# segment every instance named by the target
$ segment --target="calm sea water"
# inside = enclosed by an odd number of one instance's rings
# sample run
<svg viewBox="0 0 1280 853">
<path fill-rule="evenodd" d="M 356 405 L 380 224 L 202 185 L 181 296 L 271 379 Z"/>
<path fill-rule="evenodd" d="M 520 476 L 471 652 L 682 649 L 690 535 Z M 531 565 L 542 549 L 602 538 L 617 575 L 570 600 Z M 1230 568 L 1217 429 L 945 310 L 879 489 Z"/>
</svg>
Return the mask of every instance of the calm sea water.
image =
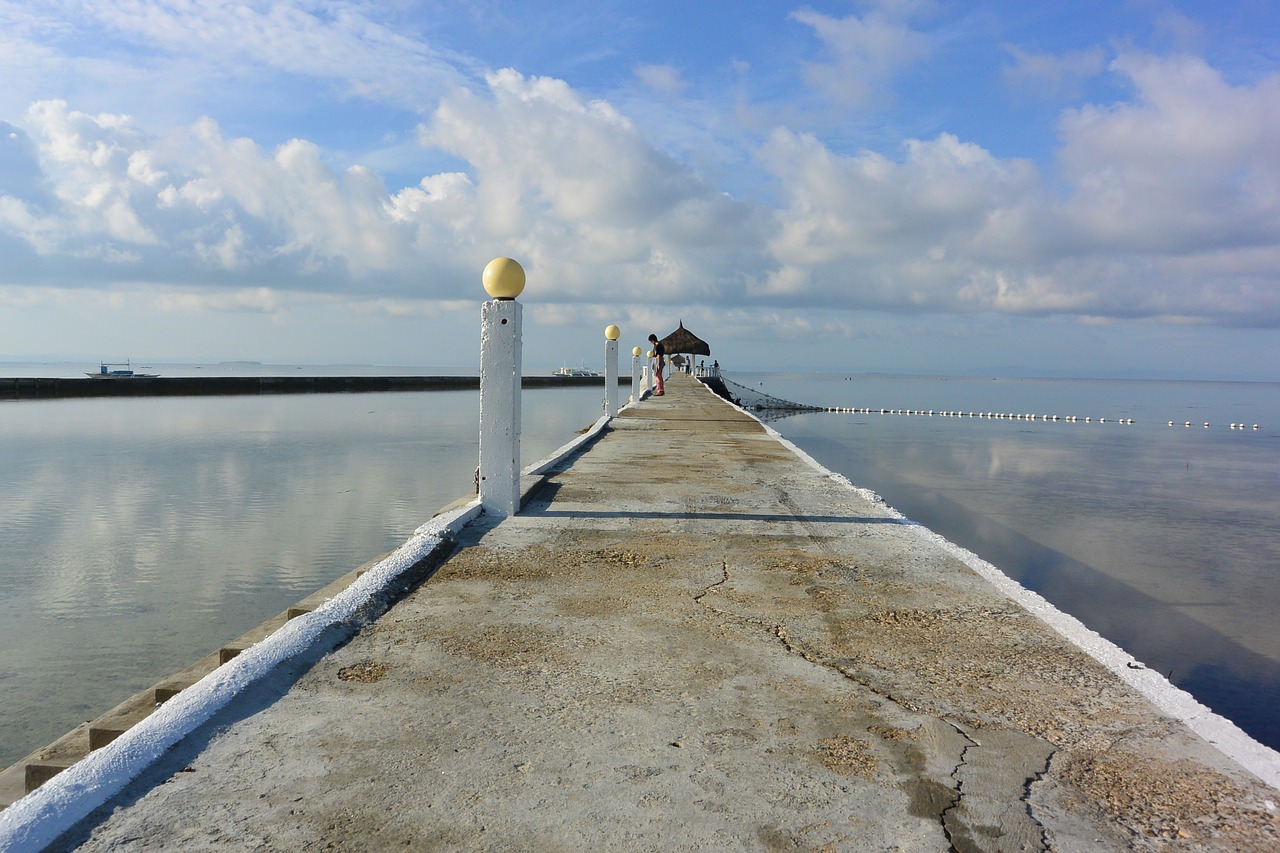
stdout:
<svg viewBox="0 0 1280 853">
<path fill-rule="evenodd" d="M 439 508 L 471 492 L 478 453 L 478 393 L 464 392 L 63 400 L 0 403 L 0 672 L 0 768 L 8 764 L 199 658 L 368 560 L 396 547 Z M 544 458 L 600 416 L 601 388 L 528 390 L 522 398 L 524 464 Z"/>
<path fill-rule="evenodd" d="M 891 506 L 985 559 L 1133 654 L 1264 743 L 1280 748 L 1280 542 L 1280 385 L 1265 383 L 948 379 L 904 377 L 729 374 L 730 379 L 781 398 L 824 406 L 1076 416 L 1075 423 L 918 415 L 816 413 L 784 418 L 771 425 L 825 465 L 883 496 Z"/>
</svg>

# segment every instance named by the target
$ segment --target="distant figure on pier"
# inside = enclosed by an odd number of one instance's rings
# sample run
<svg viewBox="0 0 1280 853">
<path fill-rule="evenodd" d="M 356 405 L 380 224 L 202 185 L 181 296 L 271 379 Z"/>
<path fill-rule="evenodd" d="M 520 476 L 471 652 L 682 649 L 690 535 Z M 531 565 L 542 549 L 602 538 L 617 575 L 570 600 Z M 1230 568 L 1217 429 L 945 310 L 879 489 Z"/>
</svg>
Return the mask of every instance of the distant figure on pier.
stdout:
<svg viewBox="0 0 1280 853">
<path fill-rule="evenodd" d="M 665 349 L 655 334 L 651 334 L 648 339 L 653 345 L 653 350 L 656 360 L 655 376 L 656 384 L 656 389 L 653 393 L 654 396 L 661 396 L 665 394 L 664 385 L 663 373 L 665 366 Z"/>
</svg>

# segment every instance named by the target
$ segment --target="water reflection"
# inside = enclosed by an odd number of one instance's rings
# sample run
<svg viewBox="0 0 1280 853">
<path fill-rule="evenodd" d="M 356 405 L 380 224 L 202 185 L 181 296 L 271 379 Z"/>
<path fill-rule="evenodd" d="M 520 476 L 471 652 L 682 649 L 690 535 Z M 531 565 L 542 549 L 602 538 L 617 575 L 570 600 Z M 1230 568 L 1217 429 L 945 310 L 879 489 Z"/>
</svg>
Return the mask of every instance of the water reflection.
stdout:
<svg viewBox="0 0 1280 853">
<path fill-rule="evenodd" d="M 349 570 L 397 546 L 437 509 L 471 491 L 477 456 L 478 395 L 473 391 L 390 394 L 40 401 L 0 404 L 0 584 L 7 592 L 0 600 L 0 766 L 4 766 L 162 677 L 192 662 Z M 523 395 L 524 457 L 531 462 L 548 454 L 598 417 L 600 388 L 534 390 Z"/>
</svg>

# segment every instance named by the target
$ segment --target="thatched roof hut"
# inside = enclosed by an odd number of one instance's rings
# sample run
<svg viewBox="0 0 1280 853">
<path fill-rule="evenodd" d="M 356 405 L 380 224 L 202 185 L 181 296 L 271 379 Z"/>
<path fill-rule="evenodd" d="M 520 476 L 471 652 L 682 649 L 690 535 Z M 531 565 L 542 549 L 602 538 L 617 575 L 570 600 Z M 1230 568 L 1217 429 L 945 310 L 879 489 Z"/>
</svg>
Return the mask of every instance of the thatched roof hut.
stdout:
<svg viewBox="0 0 1280 853">
<path fill-rule="evenodd" d="M 667 336 L 660 341 L 666 353 L 671 354 L 681 353 L 695 355 L 711 356 L 711 351 L 708 344 L 684 328 L 681 320 L 678 329 Z"/>
</svg>

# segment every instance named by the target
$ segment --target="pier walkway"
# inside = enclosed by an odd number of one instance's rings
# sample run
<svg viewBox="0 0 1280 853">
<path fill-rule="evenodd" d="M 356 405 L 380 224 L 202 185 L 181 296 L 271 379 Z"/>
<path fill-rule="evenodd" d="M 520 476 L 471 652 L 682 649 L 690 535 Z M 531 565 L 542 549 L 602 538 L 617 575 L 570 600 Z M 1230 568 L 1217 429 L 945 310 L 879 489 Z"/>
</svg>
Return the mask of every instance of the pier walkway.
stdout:
<svg viewBox="0 0 1280 853">
<path fill-rule="evenodd" d="M 810 464 L 761 425 L 679 374 L 663 396 L 626 409 L 596 441 L 545 478 L 515 518 L 472 522 L 436 573 L 344 645 L 290 676 L 292 683 L 238 698 L 62 842 L 85 849 L 440 850 L 1280 850 L 1279 793 L 1156 705 L 1121 675 L 1161 680 L 1135 662 L 1099 663 L 974 568 L 975 560 L 841 479 Z"/>
</svg>

